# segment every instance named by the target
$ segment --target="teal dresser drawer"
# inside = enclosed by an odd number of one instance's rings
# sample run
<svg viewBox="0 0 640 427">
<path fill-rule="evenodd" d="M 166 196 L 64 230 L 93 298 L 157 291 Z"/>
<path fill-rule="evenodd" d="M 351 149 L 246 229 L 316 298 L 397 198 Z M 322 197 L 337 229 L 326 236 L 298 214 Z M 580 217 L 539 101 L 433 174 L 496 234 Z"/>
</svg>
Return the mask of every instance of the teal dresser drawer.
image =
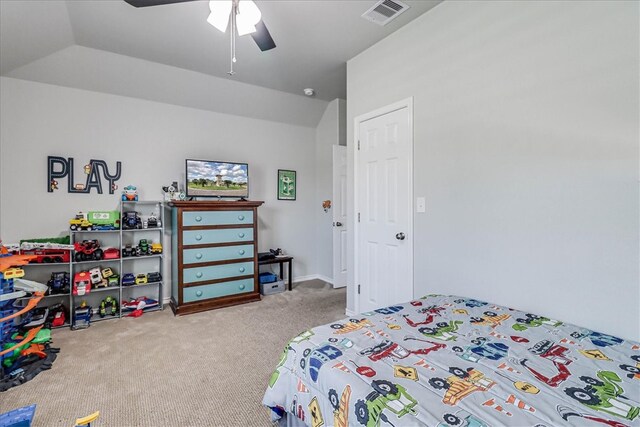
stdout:
<svg viewBox="0 0 640 427">
<path fill-rule="evenodd" d="M 230 242 L 237 242 L 252 241 L 254 232 L 253 228 L 235 228 L 231 229 L 198 230 L 191 230 L 183 231 L 183 245 L 193 245 L 212 244 Z"/>
<path fill-rule="evenodd" d="M 183 293 L 183 301 L 186 303 L 232 295 L 245 293 L 254 291 L 254 278 L 246 279 L 227 282 L 193 287 L 184 288 Z"/>
<path fill-rule="evenodd" d="M 254 274 L 254 262 L 243 262 L 239 263 L 203 267 L 183 268 L 183 283 L 190 283 L 227 278 L 239 276 L 252 275 Z"/>
<path fill-rule="evenodd" d="M 183 213 L 183 226 L 195 226 L 218 225 L 253 224 L 253 211 L 188 211 Z"/>
<path fill-rule="evenodd" d="M 183 250 L 183 264 L 187 264 L 211 262 L 232 259 L 253 258 L 254 254 L 254 248 L 252 243 L 248 245 L 229 246 L 208 248 L 190 249 Z"/>
</svg>

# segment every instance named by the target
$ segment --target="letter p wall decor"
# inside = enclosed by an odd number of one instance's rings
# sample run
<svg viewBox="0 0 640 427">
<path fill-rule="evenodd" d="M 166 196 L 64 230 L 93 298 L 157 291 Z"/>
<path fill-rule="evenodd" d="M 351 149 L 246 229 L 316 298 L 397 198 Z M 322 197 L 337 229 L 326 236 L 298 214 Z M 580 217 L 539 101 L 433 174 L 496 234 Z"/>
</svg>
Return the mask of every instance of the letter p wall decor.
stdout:
<svg viewBox="0 0 640 427">
<path fill-rule="evenodd" d="M 48 156 L 48 172 L 47 191 L 52 192 L 59 189 L 59 180 L 66 177 L 67 179 L 67 188 L 69 193 L 80 193 L 89 194 L 91 189 L 95 188 L 98 194 L 103 194 L 103 177 L 106 182 L 109 194 L 114 194 L 114 191 L 118 188 L 116 182 L 121 176 L 121 162 L 117 160 L 115 174 L 110 174 L 106 161 L 102 160 L 91 159 L 87 165 L 83 168 L 86 179 L 84 184 L 74 184 L 74 159 L 55 156 Z"/>
</svg>

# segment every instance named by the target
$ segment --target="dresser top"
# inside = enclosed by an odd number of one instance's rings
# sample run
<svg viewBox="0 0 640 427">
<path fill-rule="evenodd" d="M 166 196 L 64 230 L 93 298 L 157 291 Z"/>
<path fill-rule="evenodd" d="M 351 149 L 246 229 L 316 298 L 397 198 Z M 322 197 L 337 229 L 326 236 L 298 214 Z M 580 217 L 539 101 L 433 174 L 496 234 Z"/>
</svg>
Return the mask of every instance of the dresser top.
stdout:
<svg viewBox="0 0 640 427">
<path fill-rule="evenodd" d="M 173 201 L 168 204 L 173 207 L 184 208 L 206 209 L 217 208 L 235 208 L 250 207 L 252 208 L 261 206 L 265 201 L 233 200 L 209 200 L 207 201 Z"/>
</svg>

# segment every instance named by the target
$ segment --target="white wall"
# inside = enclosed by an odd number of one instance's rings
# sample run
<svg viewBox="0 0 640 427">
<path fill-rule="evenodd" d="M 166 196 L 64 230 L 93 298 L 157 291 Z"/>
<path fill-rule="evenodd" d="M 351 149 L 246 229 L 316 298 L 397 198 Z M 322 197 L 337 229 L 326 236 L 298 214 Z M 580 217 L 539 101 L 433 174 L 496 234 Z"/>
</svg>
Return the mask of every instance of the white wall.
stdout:
<svg viewBox="0 0 640 427">
<path fill-rule="evenodd" d="M 310 127 L 316 127 L 329 102 L 239 82 L 230 77 L 218 77 L 101 50 L 73 45 L 8 72 L 5 76 L 15 78 L 126 96 L 211 111 Z"/>
<path fill-rule="evenodd" d="M 295 256 L 294 277 L 317 274 L 316 252 L 319 248 L 304 237 L 315 231 L 315 162 L 313 154 L 315 147 L 316 128 L 291 125 L 183 107 L 138 99 L 9 78 L 0 77 L 0 235 L 5 242 L 14 242 L 21 238 L 48 237 L 67 232 L 68 220 L 78 211 L 118 208 L 119 194 L 70 194 L 62 189 L 52 193 L 47 192 L 47 155 L 57 155 L 76 158 L 76 182 L 84 182 L 81 168 L 90 158 L 103 159 L 113 168 L 118 160 L 122 161 L 122 177 L 118 183 L 121 188 L 130 183 L 137 185 L 142 199 L 161 199 L 161 186 L 175 180 L 183 183 L 185 158 L 238 161 L 250 163 L 250 199 L 266 201 L 259 211 L 260 251 L 272 247 L 282 247 Z M 298 170 L 297 202 L 277 201 L 277 168 Z"/>
<path fill-rule="evenodd" d="M 414 195 L 427 197 L 427 214 L 415 214 L 415 296 L 436 293 L 465 295 L 523 309 L 633 339 L 640 340 L 638 149 L 639 137 L 639 2 L 456 1 L 443 3 L 348 62 L 348 137 L 350 161 L 353 157 L 353 119 L 357 116 L 413 95 L 414 99 Z M 347 306 L 353 308 L 353 288 Z"/>
</svg>

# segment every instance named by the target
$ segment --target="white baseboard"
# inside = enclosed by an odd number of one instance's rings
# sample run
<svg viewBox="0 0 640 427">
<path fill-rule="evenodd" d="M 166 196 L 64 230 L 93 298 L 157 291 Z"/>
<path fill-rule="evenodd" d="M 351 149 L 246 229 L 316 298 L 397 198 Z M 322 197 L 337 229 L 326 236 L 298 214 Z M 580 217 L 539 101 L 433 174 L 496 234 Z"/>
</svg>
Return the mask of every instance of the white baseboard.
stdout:
<svg viewBox="0 0 640 427">
<path fill-rule="evenodd" d="M 326 282 L 330 284 L 333 284 L 333 280 L 325 276 L 318 274 L 313 274 L 311 275 L 310 275 L 294 277 L 293 282 L 294 283 L 312 280 L 321 280 Z"/>
<path fill-rule="evenodd" d="M 318 278 L 319 279 L 332 285 L 333 285 L 333 279 L 323 275 L 321 275 L 319 273 Z"/>
<path fill-rule="evenodd" d="M 346 315 L 349 316 L 355 316 L 353 315 L 358 314 L 353 311 L 348 309 L 346 309 L 345 312 Z"/>
</svg>

